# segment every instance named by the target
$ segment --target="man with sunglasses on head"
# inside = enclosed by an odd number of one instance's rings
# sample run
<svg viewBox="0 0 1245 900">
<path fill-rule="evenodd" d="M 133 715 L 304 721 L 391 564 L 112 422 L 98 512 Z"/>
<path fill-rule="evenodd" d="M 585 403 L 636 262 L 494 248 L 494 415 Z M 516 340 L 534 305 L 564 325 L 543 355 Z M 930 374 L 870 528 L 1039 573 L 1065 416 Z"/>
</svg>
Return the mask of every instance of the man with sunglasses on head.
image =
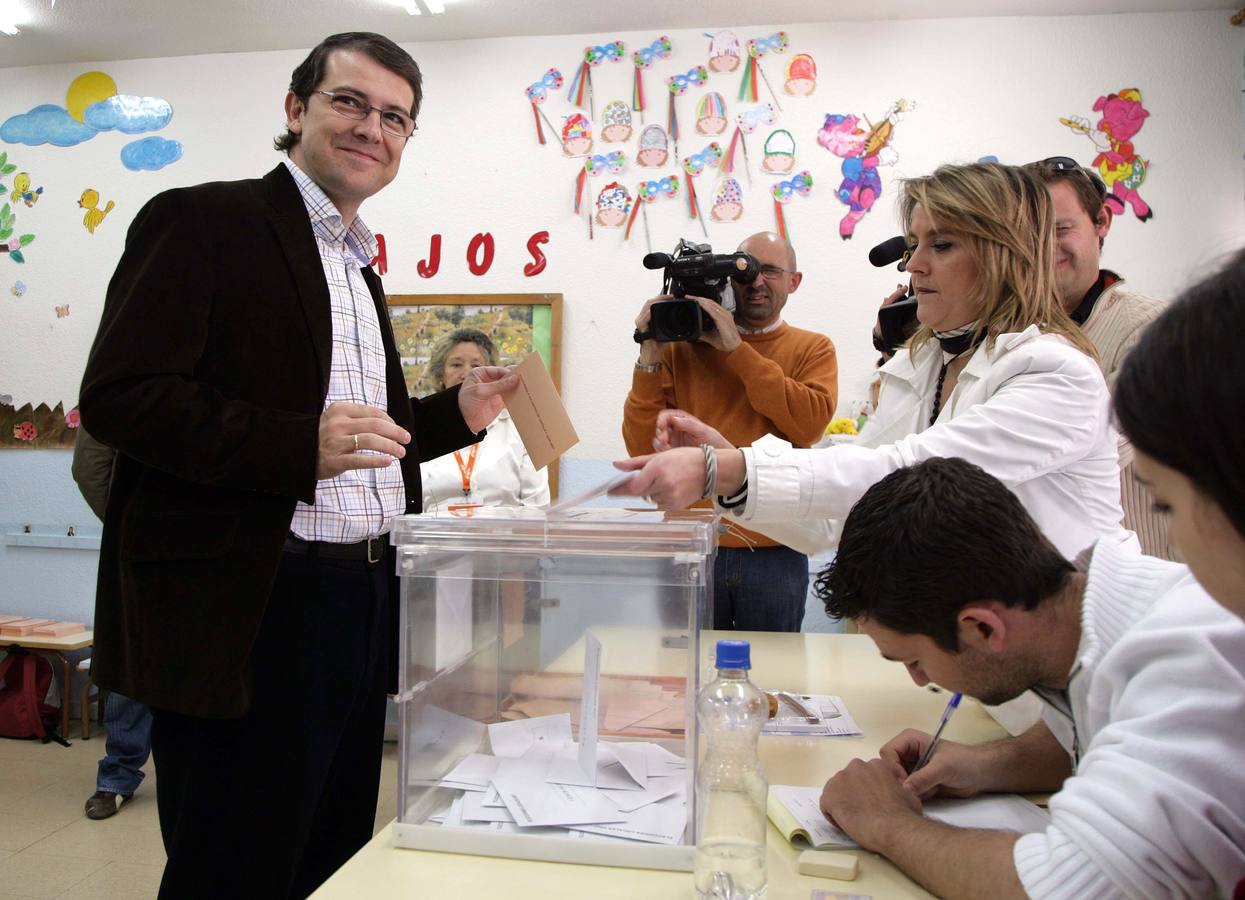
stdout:
<svg viewBox="0 0 1245 900">
<path fill-rule="evenodd" d="M 1053 157 L 1025 166 L 1045 181 L 1055 206 L 1057 258 L 1056 279 L 1064 308 L 1096 347 L 1109 388 L 1113 388 L 1124 359 L 1138 341 L 1146 325 L 1161 313 L 1166 304 L 1130 289 L 1118 274 L 1100 267 L 1100 254 L 1114 216 L 1105 202 L 1107 190 L 1100 178 L 1069 157 Z M 1167 518 L 1153 511 L 1151 495 L 1135 477 L 1131 445 L 1121 437 L 1119 448 L 1124 525 L 1138 534 L 1143 551 L 1149 555 L 1174 559 L 1168 543 Z"/>
<path fill-rule="evenodd" d="M 750 284 L 732 283 L 736 306 L 733 313 L 710 299 L 694 298 L 715 326 L 696 341 L 659 343 L 651 337 L 642 341 L 625 407 L 622 429 L 628 452 L 633 456 L 666 449 L 680 441 L 678 430 L 668 424 L 672 417 L 688 414 L 714 427 L 736 446 L 748 445 L 768 433 L 779 435 L 798 447 L 809 447 L 821 438 L 837 403 L 837 362 L 834 344 L 824 335 L 792 327 L 781 318 L 788 296 L 802 284 L 794 249 L 785 237 L 763 231 L 744 240 L 737 249 L 757 259 L 761 274 Z M 808 588 L 808 556 L 735 524 L 720 536 L 714 575 L 714 611 L 712 627 L 719 629 L 798 632 L 802 623 Z M 652 304 L 673 299 L 665 294 L 646 301 L 635 323 L 640 334 L 648 333 Z"/>
<path fill-rule="evenodd" d="M 285 102 L 285 132 L 274 145 L 287 156 L 262 179 L 204 184 L 158 194 L 136 215 L 110 286 L 80 392 L 81 419 L 103 443 L 119 451 L 105 516 L 97 593 L 93 671 L 99 686 L 150 705 L 159 815 L 167 859 L 160 897 L 305 897 L 371 838 L 378 790 L 386 700 L 397 653 L 395 565 L 387 534 L 395 516 L 421 509 L 420 463 L 478 441 L 518 379 L 504 368 L 478 367 L 456 388 L 419 401 L 408 397 L 380 282 L 369 266 L 377 242 L 358 214 L 361 203 L 394 180 L 421 106 L 421 72 L 408 53 L 380 34 L 350 33 L 327 37 L 294 71 Z"/>
</svg>

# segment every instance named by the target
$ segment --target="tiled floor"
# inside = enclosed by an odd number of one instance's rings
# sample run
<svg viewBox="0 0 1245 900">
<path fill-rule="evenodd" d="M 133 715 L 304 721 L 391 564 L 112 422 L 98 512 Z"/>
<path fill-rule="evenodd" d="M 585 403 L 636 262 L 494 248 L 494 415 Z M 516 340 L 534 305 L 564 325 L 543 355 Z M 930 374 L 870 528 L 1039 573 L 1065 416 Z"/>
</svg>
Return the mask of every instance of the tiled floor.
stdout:
<svg viewBox="0 0 1245 900">
<path fill-rule="evenodd" d="M 94 791 L 97 763 L 105 744 L 98 730 L 90 740 L 73 740 L 69 749 L 53 744 L 0 739 L 0 900 L 55 898 L 126 900 L 148 900 L 155 898 L 165 857 L 159 831 L 155 799 L 155 776 L 150 762 L 145 769 L 147 777 L 134 799 L 108 820 L 87 820 L 82 806 Z M 377 830 L 395 817 L 397 744 L 386 742 L 376 826 Z"/>
</svg>

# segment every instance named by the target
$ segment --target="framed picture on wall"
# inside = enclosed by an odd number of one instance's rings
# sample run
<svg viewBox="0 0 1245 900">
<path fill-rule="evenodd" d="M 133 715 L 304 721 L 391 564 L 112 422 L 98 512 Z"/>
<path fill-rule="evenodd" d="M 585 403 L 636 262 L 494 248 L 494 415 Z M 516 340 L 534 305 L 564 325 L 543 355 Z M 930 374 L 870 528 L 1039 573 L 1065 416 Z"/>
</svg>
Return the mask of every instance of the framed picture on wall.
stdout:
<svg viewBox="0 0 1245 900">
<path fill-rule="evenodd" d="M 425 396 L 442 388 L 440 384 L 434 384 L 429 372 L 431 357 L 439 342 L 456 329 L 471 328 L 481 331 L 491 339 L 497 351 L 500 365 L 516 364 L 533 352 L 539 353 L 561 394 L 561 368 L 562 294 L 411 294 L 387 295 L 391 323 L 409 394 L 413 396 Z M 551 495 L 557 498 L 557 470 L 551 465 L 549 475 Z"/>
</svg>

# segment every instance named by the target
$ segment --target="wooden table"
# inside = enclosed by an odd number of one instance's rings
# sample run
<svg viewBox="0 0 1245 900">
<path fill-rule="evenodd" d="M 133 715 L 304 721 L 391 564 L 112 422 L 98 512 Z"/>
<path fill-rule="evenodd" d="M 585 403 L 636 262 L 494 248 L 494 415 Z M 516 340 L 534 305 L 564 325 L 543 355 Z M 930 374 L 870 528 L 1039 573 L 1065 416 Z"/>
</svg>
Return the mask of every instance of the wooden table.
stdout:
<svg viewBox="0 0 1245 900">
<path fill-rule="evenodd" d="M 0 636 L 0 651 L 15 646 L 28 651 L 36 651 L 53 655 L 60 661 L 62 688 L 61 723 L 61 736 L 67 739 L 69 727 L 70 689 L 72 677 L 72 669 L 64 652 L 92 647 L 93 641 L 93 631 L 86 630 L 75 634 L 57 637 L 28 635 L 22 636 Z"/>
<path fill-rule="evenodd" d="M 753 681 L 763 688 L 841 695 L 864 734 L 861 738 L 762 737 L 760 752 L 770 784 L 819 785 L 853 758 L 873 758 L 882 744 L 906 727 L 935 728 L 949 695 L 915 687 L 901 665 L 883 660 L 870 639 L 862 635 L 730 633 L 752 642 Z M 371 897 L 420 897 L 591 898 L 595 900 L 687 900 L 693 895 L 689 873 L 551 863 L 393 848 L 390 824 L 379 833 L 312 896 L 321 899 Z M 874 898 L 925 898 L 931 896 L 880 856 L 859 850 L 861 876 L 852 883 L 799 875 L 796 871 L 798 852 L 770 825 L 767 844 L 769 887 L 766 900 L 808 900 L 813 889 L 868 895 Z M 1007 734 L 977 703 L 966 698 L 945 732 L 948 738 L 969 743 L 1002 738 Z"/>
</svg>

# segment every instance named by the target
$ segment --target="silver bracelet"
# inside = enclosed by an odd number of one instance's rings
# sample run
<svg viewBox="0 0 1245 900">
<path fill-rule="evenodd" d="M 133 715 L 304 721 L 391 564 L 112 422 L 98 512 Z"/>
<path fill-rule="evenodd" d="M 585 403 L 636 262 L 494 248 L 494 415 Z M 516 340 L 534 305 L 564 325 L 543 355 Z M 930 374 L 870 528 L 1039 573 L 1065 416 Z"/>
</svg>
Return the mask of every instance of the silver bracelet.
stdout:
<svg viewBox="0 0 1245 900">
<path fill-rule="evenodd" d="M 715 491 L 717 476 L 717 464 L 716 453 L 711 445 L 707 443 L 701 443 L 701 448 L 705 457 L 706 476 L 700 500 L 706 500 L 712 497 Z"/>
<path fill-rule="evenodd" d="M 650 364 L 638 360 L 635 364 L 635 370 L 643 372 L 653 373 L 660 372 L 662 368 L 661 362 Z"/>
</svg>

